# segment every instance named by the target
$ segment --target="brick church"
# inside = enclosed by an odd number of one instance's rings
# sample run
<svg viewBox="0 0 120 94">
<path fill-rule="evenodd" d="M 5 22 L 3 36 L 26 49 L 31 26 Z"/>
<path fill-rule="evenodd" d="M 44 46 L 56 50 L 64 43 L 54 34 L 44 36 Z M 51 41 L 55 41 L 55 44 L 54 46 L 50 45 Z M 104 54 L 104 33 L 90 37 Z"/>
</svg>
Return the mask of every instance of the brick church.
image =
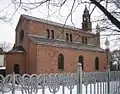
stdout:
<svg viewBox="0 0 120 94">
<path fill-rule="evenodd" d="M 82 29 L 81 29 L 66 25 L 38 18 L 26 15 L 21 15 L 18 23 L 16 29 L 16 38 L 14 46 L 12 50 L 7 53 L 6 54 L 6 60 L 5 58 L 6 66 L 6 74 L 14 72 L 17 73 L 22 74 L 27 73 L 31 74 L 36 73 L 38 74 L 43 73 L 51 73 L 72 72 L 76 72 L 77 63 L 81 63 L 83 71 L 91 72 L 96 71 L 106 71 L 107 65 L 106 53 L 104 49 L 100 48 L 100 35 L 98 31 L 98 29 L 96 29 L 96 33 L 92 33 L 92 25 L 89 12 L 86 6 L 85 9 L 83 13 L 82 25 Z"/>
</svg>

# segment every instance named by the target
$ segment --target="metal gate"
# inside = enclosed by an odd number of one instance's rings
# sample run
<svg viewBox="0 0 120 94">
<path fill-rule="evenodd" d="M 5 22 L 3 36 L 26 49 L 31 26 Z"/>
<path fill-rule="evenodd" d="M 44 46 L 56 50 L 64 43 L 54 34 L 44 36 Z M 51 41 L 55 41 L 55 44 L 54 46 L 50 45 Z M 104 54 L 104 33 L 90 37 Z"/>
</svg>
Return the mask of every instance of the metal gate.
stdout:
<svg viewBox="0 0 120 94">
<path fill-rule="evenodd" d="M 4 78 L 1 74 L 0 77 L 0 94 L 120 94 L 120 73 L 119 71 L 103 72 L 82 72 L 82 69 L 79 62 L 77 69 L 77 71 L 76 73 L 72 73 L 54 74 L 39 74 L 41 75 L 33 74 L 32 75 L 26 74 L 22 75 L 22 76 L 18 74 L 10 74 L 5 77 Z M 49 93 L 45 91 L 49 91 L 51 93 Z"/>
</svg>

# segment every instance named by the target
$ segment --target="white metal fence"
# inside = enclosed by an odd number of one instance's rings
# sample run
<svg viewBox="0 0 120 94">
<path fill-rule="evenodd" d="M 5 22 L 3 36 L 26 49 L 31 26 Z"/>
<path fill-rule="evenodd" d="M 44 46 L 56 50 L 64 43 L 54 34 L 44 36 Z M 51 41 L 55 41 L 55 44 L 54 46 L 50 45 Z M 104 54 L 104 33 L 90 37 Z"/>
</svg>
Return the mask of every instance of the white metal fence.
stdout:
<svg viewBox="0 0 120 94">
<path fill-rule="evenodd" d="M 1 74 L 0 77 L 0 94 L 7 94 L 10 92 L 13 94 L 18 94 L 17 91 L 20 91 L 21 94 L 49 94 L 47 93 L 46 92 L 46 88 L 48 89 L 50 93 L 55 94 L 56 94 L 61 90 L 60 94 L 120 94 L 120 73 L 119 71 L 105 72 L 82 72 L 82 69 L 80 65 L 78 65 L 77 72 L 75 73 L 54 74 L 39 74 L 41 75 L 33 74 L 32 75 L 26 74 L 22 75 L 22 76 L 18 74 L 10 74 L 5 77 L 4 78 Z M 65 92 L 66 87 L 67 89 L 67 93 Z M 77 90 L 73 92 L 73 89 Z M 38 91 L 41 90 L 41 93 Z"/>
</svg>

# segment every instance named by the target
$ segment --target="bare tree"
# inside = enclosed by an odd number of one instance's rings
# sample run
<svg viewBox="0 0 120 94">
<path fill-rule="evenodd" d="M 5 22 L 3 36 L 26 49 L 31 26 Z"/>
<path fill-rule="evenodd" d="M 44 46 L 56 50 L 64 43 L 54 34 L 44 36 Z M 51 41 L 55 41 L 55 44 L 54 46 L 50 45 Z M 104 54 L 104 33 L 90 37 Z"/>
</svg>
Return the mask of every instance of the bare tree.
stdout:
<svg viewBox="0 0 120 94">
<path fill-rule="evenodd" d="M 111 70 L 120 70 L 120 50 L 116 50 L 112 52 L 111 55 L 110 62 L 111 60 Z"/>
<path fill-rule="evenodd" d="M 108 18 L 119 30 L 120 28 L 120 22 L 113 16 L 107 11 L 108 10 L 104 8 L 100 3 L 95 0 L 89 0 L 98 7 Z"/>
<path fill-rule="evenodd" d="M 35 1 L 31 0 L 25 0 L 27 1 L 21 0 L 11 0 L 11 2 L 6 6 L 2 9 L 1 8 L 1 12 L 5 10 L 7 8 L 12 5 L 14 8 L 14 12 L 12 11 L 11 17 L 15 15 L 16 12 L 20 9 L 24 10 L 25 11 L 31 11 L 36 9 L 42 6 L 42 5 L 46 5 L 48 8 L 48 12 L 50 12 L 50 7 L 54 8 L 58 8 L 60 10 L 65 5 L 69 2 L 71 1 L 67 0 L 33 0 Z M 82 4 L 86 3 L 87 4 L 91 5 L 92 2 L 95 6 L 93 9 L 90 10 L 95 11 L 93 10 L 97 7 L 96 6 L 101 10 L 105 13 L 104 14 L 109 18 L 110 21 L 111 19 L 112 23 L 117 25 L 116 23 L 120 23 L 115 20 L 115 23 L 114 23 L 113 19 L 116 19 L 110 14 L 109 13 L 105 7 L 101 6 L 103 5 L 99 3 L 104 1 L 105 3 L 106 1 L 106 7 L 110 4 L 112 3 L 113 4 L 118 8 L 120 9 L 119 0 L 71 0 L 72 3 L 70 8 L 70 14 L 69 12 L 68 16 L 72 15 L 72 14 L 74 10 L 75 9 Z M 5 15 L 0 18 L 6 18 L 7 15 Z"/>
<path fill-rule="evenodd" d="M 0 42 L 0 47 L 2 47 L 4 52 L 7 52 L 11 50 L 12 48 L 12 44 L 7 42 L 2 42 L 1 44 Z"/>
<path fill-rule="evenodd" d="M 35 1 L 31 0 L 25 0 L 27 1 L 21 0 L 11 0 L 10 4 L 9 4 L 1 10 L 1 12 L 5 10 L 7 8 L 12 5 L 14 8 L 14 12 L 13 10 L 11 16 L 10 14 L 11 18 L 9 20 L 13 19 L 12 18 L 19 9 L 21 9 L 25 11 L 29 12 L 38 8 L 44 5 L 48 8 L 48 15 L 50 15 L 51 7 L 53 8 L 51 9 L 56 8 L 59 10 L 61 10 L 61 8 L 68 4 L 69 4 L 70 1 L 68 0 L 33 0 Z M 112 16 L 112 15 L 109 11 L 108 13 L 107 6 L 108 6 L 112 4 L 113 4 L 119 9 L 120 9 L 119 0 L 71 0 L 72 3 L 70 7 L 69 7 L 70 9 L 65 21 L 66 24 L 66 22 L 70 16 L 71 18 L 71 23 L 72 21 L 72 16 L 75 9 L 82 4 L 86 3 L 87 4 L 90 6 L 91 6 L 92 2 L 95 6 L 95 7 L 91 9 L 91 15 L 94 10 L 95 10 L 96 6 L 105 14 L 108 18 L 116 27 L 120 29 L 120 24 L 119 26 L 120 22 L 115 18 L 117 17 Z M 2 19 L 6 19 L 7 17 L 7 15 L 4 15 L 0 17 Z M 102 6 L 101 2 L 105 2 L 107 4 L 103 4 L 106 5 L 106 9 L 104 6 Z M 118 14 L 118 11 L 116 10 L 114 10 L 114 15 L 115 13 Z M 119 30 L 118 32 L 120 32 Z"/>
</svg>

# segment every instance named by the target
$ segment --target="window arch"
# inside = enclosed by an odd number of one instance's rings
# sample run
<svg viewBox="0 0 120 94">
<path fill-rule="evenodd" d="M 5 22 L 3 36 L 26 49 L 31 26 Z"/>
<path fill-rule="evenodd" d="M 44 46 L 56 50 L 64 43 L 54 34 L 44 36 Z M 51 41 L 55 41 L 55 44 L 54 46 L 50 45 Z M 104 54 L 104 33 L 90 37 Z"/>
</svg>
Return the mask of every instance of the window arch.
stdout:
<svg viewBox="0 0 120 94">
<path fill-rule="evenodd" d="M 55 31 L 51 30 L 51 38 L 54 39 L 54 32 Z"/>
<path fill-rule="evenodd" d="M 86 36 L 85 38 L 85 43 L 86 45 L 88 40 Z"/>
<path fill-rule="evenodd" d="M 69 41 L 69 35 L 70 34 L 66 33 L 66 41 Z"/>
<path fill-rule="evenodd" d="M 64 69 L 64 55 L 63 54 L 59 54 L 58 57 L 58 69 Z"/>
<path fill-rule="evenodd" d="M 79 56 L 78 60 L 79 62 L 80 64 L 81 62 L 82 70 L 84 70 L 84 57 L 83 56 Z"/>
<path fill-rule="evenodd" d="M 84 44 L 84 36 L 82 36 L 82 44 Z"/>
<path fill-rule="evenodd" d="M 14 70 L 15 74 L 19 74 L 20 67 L 19 64 L 14 64 Z"/>
<path fill-rule="evenodd" d="M 50 38 L 50 31 L 51 30 L 47 29 L 47 38 Z"/>
<path fill-rule="evenodd" d="M 24 30 L 21 30 L 20 33 L 20 41 L 23 41 L 24 35 Z"/>
<path fill-rule="evenodd" d="M 72 34 L 70 34 L 70 42 L 72 42 Z"/>
<path fill-rule="evenodd" d="M 95 59 L 95 70 L 99 70 L 99 58 L 97 56 Z"/>
</svg>

